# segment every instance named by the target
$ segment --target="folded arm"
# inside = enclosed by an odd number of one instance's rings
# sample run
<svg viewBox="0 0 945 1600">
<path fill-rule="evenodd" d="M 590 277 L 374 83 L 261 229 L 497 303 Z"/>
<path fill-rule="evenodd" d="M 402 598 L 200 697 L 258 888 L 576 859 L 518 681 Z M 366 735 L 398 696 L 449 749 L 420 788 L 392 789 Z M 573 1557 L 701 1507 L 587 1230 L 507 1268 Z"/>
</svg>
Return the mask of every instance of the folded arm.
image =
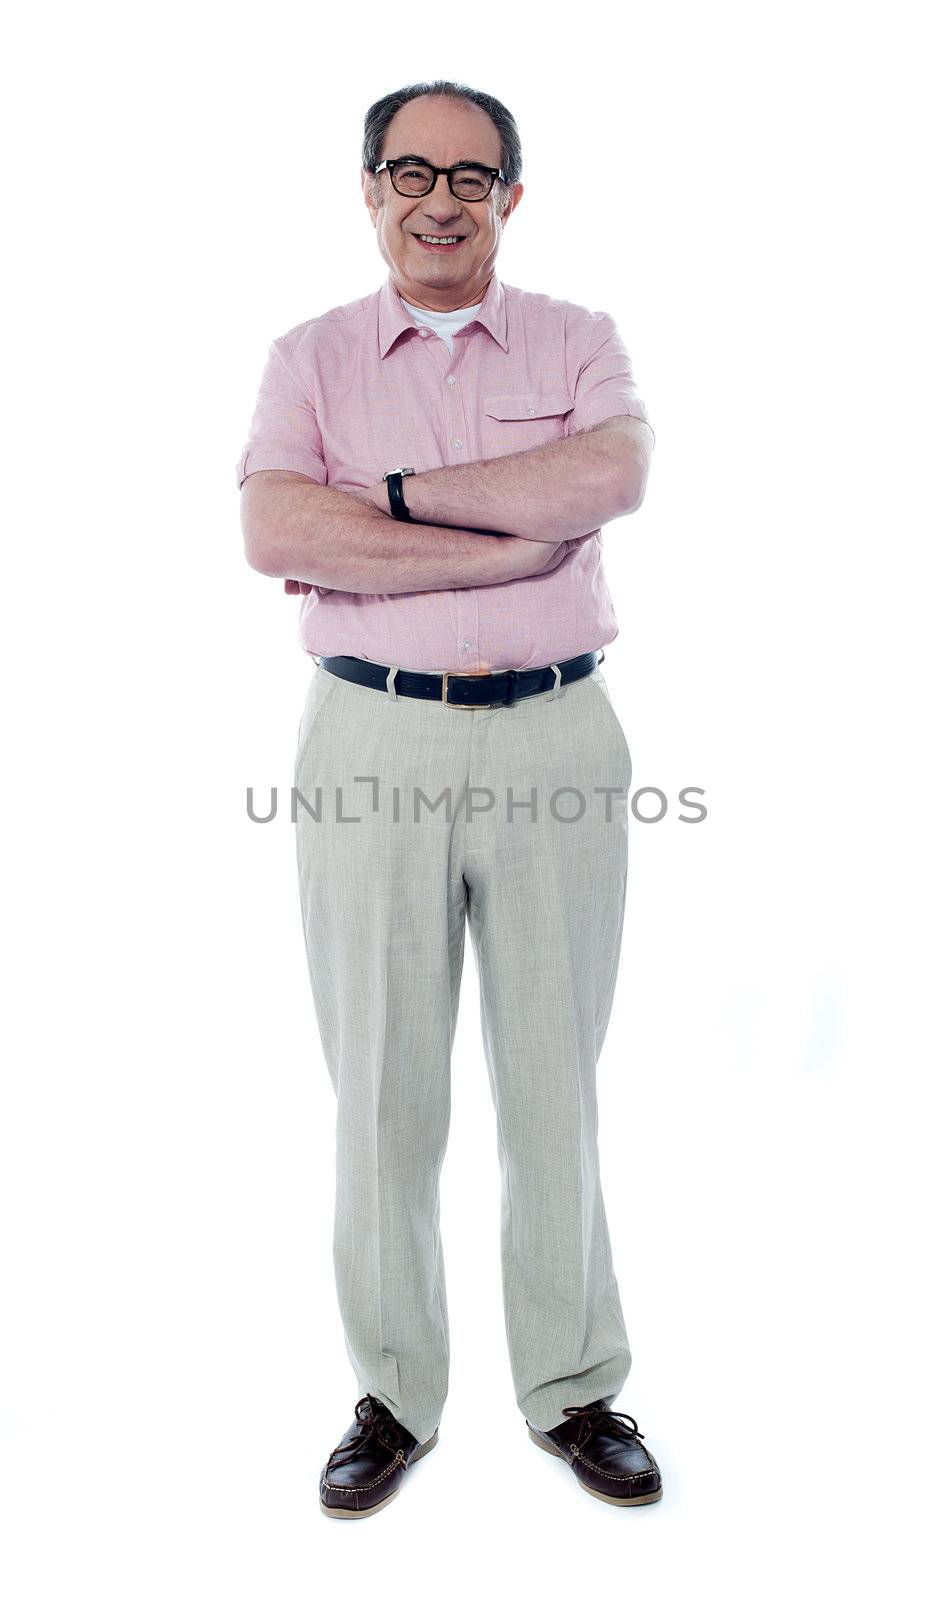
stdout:
<svg viewBox="0 0 945 1600">
<path fill-rule="evenodd" d="M 654 435 L 649 424 L 633 415 L 612 416 L 569 438 L 504 456 L 419 472 L 404 479 L 404 496 L 412 517 L 425 523 L 513 532 L 521 538 L 540 541 L 578 538 L 638 508 L 644 497 Z M 372 488 L 371 502 L 384 511 L 389 504 L 384 482 Z"/>
<path fill-rule="evenodd" d="M 265 575 L 283 578 L 290 593 L 313 586 L 355 593 L 407 593 L 498 584 L 552 570 L 564 559 L 574 542 L 564 536 L 545 540 L 463 532 L 460 527 L 403 523 L 370 502 L 370 490 L 350 492 L 321 485 L 302 474 L 286 470 L 262 470 L 248 474 L 241 489 L 241 522 L 248 565 Z"/>
</svg>

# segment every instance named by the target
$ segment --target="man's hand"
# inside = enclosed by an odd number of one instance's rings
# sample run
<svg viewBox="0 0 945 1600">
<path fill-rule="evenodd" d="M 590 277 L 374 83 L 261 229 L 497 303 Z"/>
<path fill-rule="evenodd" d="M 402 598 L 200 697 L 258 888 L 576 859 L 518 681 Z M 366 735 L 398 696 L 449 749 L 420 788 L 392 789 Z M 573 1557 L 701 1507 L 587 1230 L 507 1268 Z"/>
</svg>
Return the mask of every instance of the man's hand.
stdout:
<svg viewBox="0 0 945 1600">
<path fill-rule="evenodd" d="M 389 495 L 386 480 L 381 480 L 378 484 L 367 486 L 357 486 L 351 491 L 367 503 L 391 516 Z M 406 481 L 409 486 L 409 478 Z"/>
<path fill-rule="evenodd" d="M 534 576 L 554 570 L 561 562 L 578 541 L 569 540 L 553 543 L 509 535 L 503 538 L 499 551 L 503 566 L 503 577 L 496 581 L 500 582 Z"/>
</svg>

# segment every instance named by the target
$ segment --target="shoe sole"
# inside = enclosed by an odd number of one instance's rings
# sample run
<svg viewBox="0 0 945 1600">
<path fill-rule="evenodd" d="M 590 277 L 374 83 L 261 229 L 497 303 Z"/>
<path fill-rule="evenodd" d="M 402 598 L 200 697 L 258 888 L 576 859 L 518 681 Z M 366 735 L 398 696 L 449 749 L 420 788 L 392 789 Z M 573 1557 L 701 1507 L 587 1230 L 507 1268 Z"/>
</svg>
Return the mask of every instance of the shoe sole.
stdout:
<svg viewBox="0 0 945 1600">
<path fill-rule="evenodd" d="M 634 1506 L 653 1503 L 662 1498 L 662 1484 L 657 1491 L 648 1494 L 623 1498 L 608 1495 L 589 1486 L 580 1478 L 574 1469 L 570 1452 L 566 1453 L 552 1442 L 542 1437 L 527 1423 L 529 1437 L 543 1450 L 567 1462 L 575 1479 L 583 1490 L 594 1497 L 611 1504 L 623 1506 Z"/>
<path fill-rule="evenodd" d="M 322 1511 L 328 1516 L 345 1519 L 362 1518 L 384 1509 L 399 1493 L 402 1486 L 402 1479 L 394 1491 L 373 1506 L 363 1509 L 350 1510 L 340 1507 L 327 1506 L 320 1497 L 319 1501 Z M 438 1441 L 438 1426 L 431 1437 L 419 1447 L 407 1465 L 407 1470 L 434 1447 Z"/>
</svg>

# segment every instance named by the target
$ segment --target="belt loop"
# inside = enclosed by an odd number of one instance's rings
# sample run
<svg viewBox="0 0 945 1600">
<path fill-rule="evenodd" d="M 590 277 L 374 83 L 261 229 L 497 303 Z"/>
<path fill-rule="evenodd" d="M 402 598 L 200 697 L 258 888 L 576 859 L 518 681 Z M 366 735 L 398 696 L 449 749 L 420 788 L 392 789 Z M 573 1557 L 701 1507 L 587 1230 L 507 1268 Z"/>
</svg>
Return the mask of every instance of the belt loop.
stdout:
<svg viewBox="0 0 945 1600">
<path fill-rule="evenodd" d="M 558 695 L 561 685 L 561 674 L 560 667 L 555 663 L 551 663 L 551 669 L 555 675 L 555 685 L 548 699 L 553 699 Z"/>
<path fill-rule="evenodd" d="M 397 666 L 390 666 L 388 671 L 387 682 L 387 690 L 390 698 L 396 701 L 398 698 L 395 685 L 394 680 L 399 669 Z"/>
</svg>

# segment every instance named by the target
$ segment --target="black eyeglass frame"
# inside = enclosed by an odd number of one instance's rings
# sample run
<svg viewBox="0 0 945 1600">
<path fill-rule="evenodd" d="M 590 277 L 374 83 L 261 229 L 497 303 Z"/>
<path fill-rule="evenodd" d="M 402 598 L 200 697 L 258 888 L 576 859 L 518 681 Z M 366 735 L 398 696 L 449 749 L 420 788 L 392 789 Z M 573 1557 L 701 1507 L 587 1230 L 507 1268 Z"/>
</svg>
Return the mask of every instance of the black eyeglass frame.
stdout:
<svg viewBox="0 0 945 1600">
<path fill-rule="evenodd" d="M 492 168 L 483 164 L 469 161 L 457 163 L 447 168 L 438 168 L 424 158 L 412 156 L 405 156 L 400 158 L 386 159 L 373 169 L 375 175 L 386 168 L 389 172 L 393 189 L 404 198 L 421 198 L 430 193 L 435 188 L 439 175 L 443 174 L 447 175 L 449 188 L 454 197 L 466 203 L 480 203 L 491 195 L 496 178 L 504 183 L 508 183 L 508 176 L 502 168 Z M 405 195 L 394 183 L 392 168 L 404 161 L 413 163 L 429 168 L 433 174 L 432 182 L 426 190 Z M 489 188 L 483 196 L 472 197 L 457 194 L 453 186 L 453 174 L 458 171 L 467 170 L 472 168 L 490 176 Z"/>
</svg>

